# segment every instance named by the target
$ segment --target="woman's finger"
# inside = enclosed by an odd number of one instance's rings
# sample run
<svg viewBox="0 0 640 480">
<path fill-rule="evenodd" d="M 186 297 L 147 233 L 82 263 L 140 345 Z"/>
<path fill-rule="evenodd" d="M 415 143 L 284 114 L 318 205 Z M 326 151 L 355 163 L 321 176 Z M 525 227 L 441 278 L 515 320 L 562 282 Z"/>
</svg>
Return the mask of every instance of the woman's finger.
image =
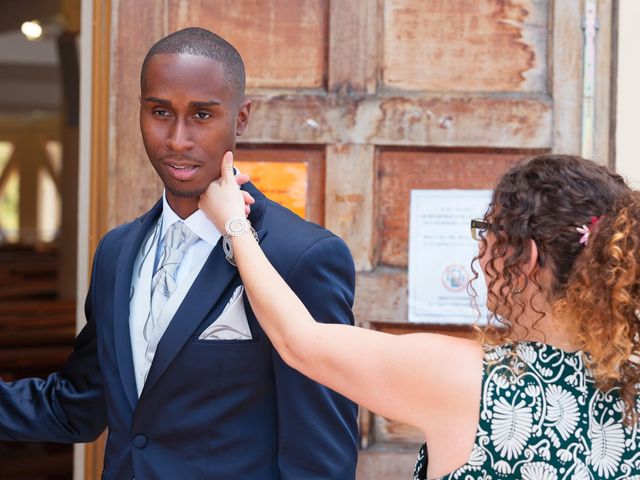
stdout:
<svg viewBox="0 0 640 480">
<path fill-rule="evenodd" d="M 250 180 L 250 176 L 246 174 L 240 173 L 238 173 L 235 177 L 236 181 L 238 185 L 243 185 L 249 182 Z"/>
<path fill-rule="evenodd" d="M 232 185 L 237 186 L 237 184 L 234 173 L 233 164 L 233 154 L 231 151 L 227 151 L 223 156 L 221 167 L 221 174 L 220 178 L 223 185 Z"/>
<path fill-rule="evenodd" d="M 245 204 L 251 205 L 255 203 L 255 200 L 249 192 L 243 191 L 242 192 L 244 199 Z"/>
</svg>

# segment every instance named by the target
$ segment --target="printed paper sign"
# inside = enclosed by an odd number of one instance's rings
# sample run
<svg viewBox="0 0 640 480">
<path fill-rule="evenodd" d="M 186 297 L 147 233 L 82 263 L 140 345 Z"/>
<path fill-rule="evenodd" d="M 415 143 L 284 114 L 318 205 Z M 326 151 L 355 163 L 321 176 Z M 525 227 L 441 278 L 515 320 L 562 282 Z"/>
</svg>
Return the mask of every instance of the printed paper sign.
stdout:
<svg viewBox="0 0 640 480">
<path fill-rule="evenodd" d="M 482 218 L 489 204 L 491 195 L 491 190 L 412 190 L 411 195 L 409 246 L 409 322 L 444 324 L 471 324 L 486 317 L 486 287 L 483 275 L 477 261 L 474 267 L 479 273 L 479 278 L 473 282 L 480 314 L 473 308 L 467 286 L 473 275 L 470 264 L 478 251 L 479 242 L 472 239 L 470 232 L 470 219 Z"/>
</svg>

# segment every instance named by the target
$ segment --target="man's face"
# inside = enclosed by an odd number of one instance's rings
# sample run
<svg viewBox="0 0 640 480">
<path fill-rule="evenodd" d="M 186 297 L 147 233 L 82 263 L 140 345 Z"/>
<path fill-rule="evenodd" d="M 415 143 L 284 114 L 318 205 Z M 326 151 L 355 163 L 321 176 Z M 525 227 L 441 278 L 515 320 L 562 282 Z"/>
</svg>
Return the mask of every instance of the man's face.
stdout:
<svg viewBox="0 0 640 480">
<path fill-rule="evenodd" d="M 149 59 L 141 87 L 140 110 L 140 125 L 146 153 L 165 186 L 168 201 L 174 209 L 181 203 L 186 209 L 195 211 L 199 195 L 203 193 L 211 182 L 219 177 L 222 158 L 224 153 L 235 148 L 236 135 L 242 135 L 248 119 L 250 103 L 240 103 L 232 87 L 225 77 L 222 63 L 205 57 L 183 54 L 158 54 Z"/>
</svg>

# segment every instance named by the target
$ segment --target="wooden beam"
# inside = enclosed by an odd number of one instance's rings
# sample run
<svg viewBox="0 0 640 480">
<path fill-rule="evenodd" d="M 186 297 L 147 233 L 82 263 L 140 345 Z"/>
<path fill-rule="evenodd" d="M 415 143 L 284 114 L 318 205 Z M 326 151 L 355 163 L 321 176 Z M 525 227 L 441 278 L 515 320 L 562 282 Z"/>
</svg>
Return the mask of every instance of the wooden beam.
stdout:
<svg viewBox="0 0 640 480">
<path fill-rule="evenodd" d="M 0 173 L 0 193 L 2 193 L 10 177 L 17 169 L 17 159 L 16 161 L 13 152 L 12 156 L 8 159 L 6 164 L 4 165 L 3 169 Z"/>
<path fill-rule="evenodd" d="M 92 265 L 92 260 L 100 238 L 108 231 L 109 195 L 109 129 L 110 101 L 109 78 L 111 67 L 111 40 L 112 8 L 111 0 L 93 0 L 92 76 L 91 135 L 90 197 L 89 218 L 89 232 L 88 265 Z M 99 480 L 103 469 L 104 453 L 107 433 L 103 433 L 96 441 L 85 445 L 84 452 L 84 480 Z"/>
<path fill-rule="evenodd" d="M 497 148 L 546 149 L 552 146 L 552 106 L 549 98 L 535 95 L 516 97 L 510 95 L 474 96 L 416 95 L 399 97 L 323 95 L 280 95 L 273 93 L 253 97 L 252 114 L 248 130 L 243 137 L 243 142 L 254 143 L 325 144 L 337 143 L 410 146 L 493 147 Z"/>
<path fill-rule="evenodd" d="M 553 100 L 553 151 L 557 153 L 580 154 L 581 131 L 582 69 L 583 35 L 582 0 L 553 0 L 553 13 L 550 58 L 551 89 Z"/>
<path fill-rule="evenodd" d="M 469 325 L 443 325 L 420 323 L 408 323 L 408 282 L 407 271 L 403 269 L 384 267 L 379 267 L 372 272 L 359 272 L 356 277 L 356 294 L 354 312 L 357 324 L 366 326 L 373 329 L 393 334 L 402 334 L 416 332 L 426 332 L 470 338 L 474 336 L 474 329 Z"/>
<path fill-rule="evenodd" d="M 60 0 L 60 10 L 65 19 L 65 32 L 77 35 L 80 33 L 81 14 L 81 0 Z"/>
<path fill-rule="evenodd" d="M 344 239 L 350 248 L 358 271 L 371 270 L 375 264 L 374 257 L 376 215 L 374 206 L 375 150 L 373 145 L 338 145 L 327 145 L 326 165 L 325 226 Z"/>
<path fill-rule="evenodd" d="M 39 178 L 37 174 L 39 171 L 39 165 L 43 160 L 42 158 L 45 154 L 37 139 L 32 138 L 29 134 L 25 134 L 15 145 L 13 155 L 10 161 L 15 162 L 19 173 L 19 190 L 20 194 L 19 209 L 19 241 L 26 244 L 35 244 L 38 240 L 38 202 Z"/>
<path fill-rule="evenodd" d="M 597 12 L 599 29 L 596 38 L 596 76 L 595 111 L 594 154 L 594 160 L 604 165 L 613 166 L 613 146 L 615 142 L 615 129 L 612 128 L 614 103 L 612 94 L 613 82 L 615 81 L 614 70 L 615 54 L 613 50 L 615 45 L 614 38 L 617 34 L 617 29 L 613 28 L 616 21 L 613 14 L 613 0 L 598 0 Z"/>
<path fill-rule="evenodd" d="M 408 283 L 406 270 L 387 268 L 379 268 L 372 272 L 358 273 L 356 280 L 356 293 L 354 309 L 355 318 L 358 324 L 379 322 L 386 323 L 392 322 L 399 323 L 408 321 Z"/>
<path fill-rule="evenodd" d="M 108 199 L 109 185 L 109 111 L 110 99 L 109 84 L 110 62 L 111 18 L 111 0 L 102 1 L 94 0 L 93 11 L 94 18 L 93 41 L 93 47 L 91 125 L 91 145 L 89 235 L 89 253 L 88 264 L 91 265 L 94 253 L 100 239 L 108 230 L 108 224 L 107 220 L 109 207 Z"/>
<path fill-rule="evenodd" d="M 408 447 L 403 445 L 389 444 L 376 444 L 374 448 L 359 451 L 356 479 L 391 479 L 412 478 L 415 463 L 418 456 L 419 446 L 415 445 Z"/>
<path fill-rule="evenodd" d="M 371 93 L 375 93 L 378 81 L 379 24 L 381 18 L 378 14 L 378 0 L 353 0 L 346 2 L 330 1 L 329 24 L 329 47 L 328 90 L 332 92 L 339 91 L 346 93 L 353 91 Z"/>
<path fill-rule="evenodd" d="M 113 72 L 110 78 L 109 90 L 112 108 L 109 114 L 109 189 L 103 193 L 109 200 L 108 216 L 107 221 L 109 228 L 130 221 L 152 205 L 147 199 L 157 200 L 162 189 L 162 184 L 158 176 L 153 173 L 143 146 L 139 125 L 140 72 L 143 60 L 150 47 L 166 33 L 167 2 L 152 2 L 133 0 L 120 0 L 113 3 L 113 21 L 111 67 Z"/>
</svg>

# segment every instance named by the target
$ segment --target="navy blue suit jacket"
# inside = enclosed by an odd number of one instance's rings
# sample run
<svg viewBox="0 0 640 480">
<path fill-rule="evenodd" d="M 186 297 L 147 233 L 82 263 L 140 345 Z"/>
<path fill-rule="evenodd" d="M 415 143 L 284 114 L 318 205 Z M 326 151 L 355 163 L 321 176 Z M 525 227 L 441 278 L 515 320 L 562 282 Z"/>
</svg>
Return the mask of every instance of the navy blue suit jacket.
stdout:
<svg viewBox="0 0 640 480">
<path fill-rule="evenodd" d="M 46 379 L 26 379 L 0 384 L 0 440 L 91 441 L 108 425 L 104 478 L 112 480 L 199 479 L 235 479 L 346 480 L 354 478 L 357 458 L 357 407 L 349 400 L 299 374 L 283 363 L 261 328 L 245 299 L 245 306 L 253 339 L 198 341 L 199 334 L 218 317 L 241 280 L 236 269 L 227 262 L 219 242 L 163 335 L 139 400 L 136 391 L 129 330 L 129 306 L 132 266 L 144 237 L 160 215 L 162 206 L 159 201 L 153 209 L 138 219 L 113 230 L 102 239 L 95 255 L 90 288 L 85 306 L 87 324 L 76 339 L 74 351 L 62 370 Z M 318 321 L 351 324 L 355 277 L 353 260 L 344 242 L 325 229 L 305 221 L 265 197 L 250 184 L 244 187 L 257 199 L 250 218 L 266 255 Z"/>
</svg>

